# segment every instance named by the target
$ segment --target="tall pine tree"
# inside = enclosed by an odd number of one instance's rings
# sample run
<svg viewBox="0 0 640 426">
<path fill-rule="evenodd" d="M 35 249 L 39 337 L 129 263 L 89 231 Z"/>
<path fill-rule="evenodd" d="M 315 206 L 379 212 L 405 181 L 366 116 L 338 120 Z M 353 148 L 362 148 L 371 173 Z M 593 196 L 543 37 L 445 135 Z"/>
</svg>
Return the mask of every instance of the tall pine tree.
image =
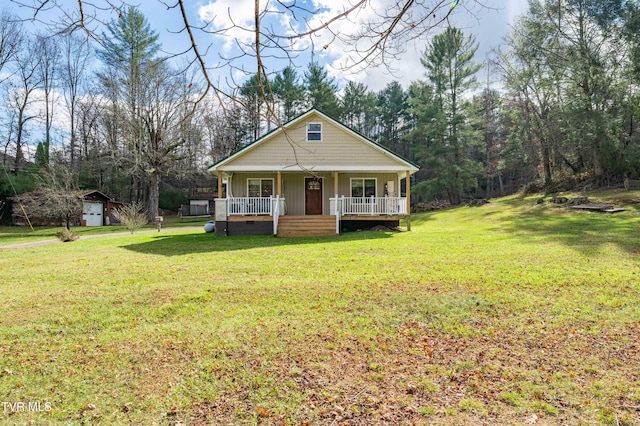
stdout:
<svg viewBox="0 0 640 426">
<path fill-rule="evenodd" d="M 304 78 L 306 89 L 306 97 L 308 108 L 315 108 L 335 118 L 340 117 L 340 108 L 337 96 L 338 87 L 334 80 L 328 76 L 327 71 L 315 62 L 311 62 L 307 70 L 304 74 Z"/>
<path fill-rule="evenodd" d="M 289 121 L 302 112 L 303 108 L 305 93 L 304 87 L 299 82 L 299 77 L 294 67 L 288 66 L 275 76 L 271 85 L 278 107 L 280 121 L 285 122 Z"/>
<path fill-rule="evenodd" d="M 423 134 L 425 138 L 424 142 L 429 144 L 429 149 L 421 150 L 423 165 L 430 169 L 431 174 L 429 179 L 432 193 L 446 196 L 452 205 L 460 204 L 464 195 L 477 185 L 477 179 L 482 170 L 480 164 L 469 155 L 479 141 L 478 135 L 472 131 L 468 124 L 469 101 L 464 96 L 474 87 L 475 81 L 474 75 L 481 67 L 472 61 L 478 46 L 472 37 L 466 37 L 460 29 L 450 27 L 440 34 L 434 37 L 424 53 L 421 61 L 426 70 L 428 79 L 433 89 L 432 94 L 427 91 L 421 91 L 430 98 L 425 100 L 434 103 L 429 109 L 430 113 L 429 121 L 421 120 L 421 126 L 415 130 L 416 134 Z"/>
</svg>

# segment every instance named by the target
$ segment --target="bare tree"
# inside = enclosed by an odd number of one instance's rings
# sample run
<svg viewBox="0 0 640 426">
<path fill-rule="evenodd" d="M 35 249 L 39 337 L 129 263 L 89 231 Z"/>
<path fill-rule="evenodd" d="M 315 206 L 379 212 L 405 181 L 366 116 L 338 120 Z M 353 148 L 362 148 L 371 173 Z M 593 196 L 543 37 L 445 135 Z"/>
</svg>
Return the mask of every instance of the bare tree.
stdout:
<svg viewBox="0 0 640 426">
<path fill-rule="evenodd" d="M 57 82 L 60 51 L 57 38 L 42 34 L 35 35 L 35 50 L 30 53 L 40 58 L 37 64 L 37 70 L 41 84 L 41 88 L 44 98 L 44 110 L 45 134 L 43 144 L 44 157 L 48 163 L 49 153 L 51 141 L 51 132 L 53 121 L 54 107 L 56 99 L 56 93 L 55 91 Z"/>
<path fill-rule="evenodd" d="M 241 123 L 242 112 L 240 106 L 234 105 L 231 101 L 226 105 L 220 106 L 214 99 L 208 98 L 203 104 L 202 123 L 204 136 L 207 146 L 207 153 L 210 160 L 216 162 L 226 157 L 240 147 L 240 143 L 245 140 L 250 132 L 249 128 Z"/>
<path fill-rule="evenodd" d="M 4 71 L 6 66 L 9 62 L 13 61 L 18 53 L 22 40 L 20 25 L 12 15 L 7 10 L 3 10 L 0 16 L 0 72 Z M 2 124 L 5 128 L 3 156 L 3 167 L 13 168 L 16 173 L 15 164 L 8 164 L 8 157 L 14 136 L 16 117 L 15 110 L 9 109 L 5 115 L 6 122 Z"/>
<path fill-rule="evenodd" d="M 143 173 L 148 180 L 148 196 L 147 209 L 151 221 L 158 213 L 159 192 L 161 173 L 166 171 L 170 162 L 177 159 L 177 150 L 187 142 L 182 132 L 183 126 L 189 118 L 190 111 L 184 116 L 184 107 L 191 103 L 183 85 L 183 80 L 163 62 L 152 62 L 145 65 L 142 75 L 141 96 L 139 115 L 139 120 L 142 124 L 145 140 L 137 149 L 138 156 L 133 167 Z"/>
<path fill-rule="evenodd" d="M 63 63 L 61 69 L 62 83 L 62 89 L 66 105 L 69 118 L 69 157 L 71 166 L 76 163 L 79 149 L 78 142 L 78 112 L 80 100 L 82 83 L 90 63 L 91 51 L 88 39 L 77 36 L 70 35 L 62 39 Z"/>
<path fill-rule="evenodd" d="M 36 220 L 43 223 L 55 221 L 64 222 L 66 229 L 70 230 L 71 224 L 80 220 L 83 209 L 82 197 L 77 188 L 77 176 L 70 168 L 59 162 L 48 166 L 42 170 L 39 177 L 38 190 L 34 192 L 22 194 L 16 197 L 13 208 L 14 216 L 26 218 L 25 213 L 32 220 Z"/>
<path fill-rule="evenodd" d="M 15 58 L 17 54 L 22 40 L 21 31 L 21 26 L 14 16 L 11 15 L 8 11 L 4 10 L 0 15 L 0 71 L 2 71 L 7 63 Z"/>
<path fill-rule="evenodd" d="M 28 39 L 24 41 L 24 46 L 16 57 L 15 64 L 14 77 L 9 81 L 8 94 L 9 108 L 16 110 L 16 115 L 12 132 L 15 136 L 14 149 L 15 160 L 13 167 L 15 174 L 21 168 L 24 161 L 24 155 L 23 150 L 26 143 L 25 139 L 28 124 L 39 117 L 38 111 L 34 111 L 30 108 L 36 100 L 34 95 L 37 89 L 41 87 L 42 81 L 42 77 L 39 71 L 41 57 L 32 53 L 36 50 L 37 42 L 35 39 Z"/>
</svg>

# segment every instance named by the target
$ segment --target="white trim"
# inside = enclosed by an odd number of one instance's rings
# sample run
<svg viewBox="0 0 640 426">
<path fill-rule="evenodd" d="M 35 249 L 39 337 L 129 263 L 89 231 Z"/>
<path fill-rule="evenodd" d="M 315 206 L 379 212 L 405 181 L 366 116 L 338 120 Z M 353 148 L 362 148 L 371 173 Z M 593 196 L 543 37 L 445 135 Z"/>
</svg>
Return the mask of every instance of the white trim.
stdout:
<svg viewBox="0 0 640 426">
<path fill-rule="evenodd" d="M 364 181 L 367 180 L 374 180 L 375 184 L 374 188 L 375 192 L 373 196 L 377 197 L 378 190 L 377 183 L 377 178 L 371 177 L 352 177 L 353 178 L 350 178 L 349 193 L 349 197 L 353 197 L 353 183 L 352 185 L 353 180 L 362 180 L 363 182 L 363 193 L 362 197 L 371 197 L 366 195 L 365 194 L 365 188 Z"/>
<path fill-rule="evenodd" d="M 306 141 L 309 142 L 322 142 L 323 140 L 323 129 L 322 122 L 308 122 L 305 127 Z M 310 132 L 309 127 L 312 125 L 316 125 L 320 126 L 320 128 L 319 132 L 315 131 L 314 132 Z M 309 139 L 309 134 L 311 133 L 315 134 L 319 133 L 320 137 L 320 139 Z"/>
</svg>

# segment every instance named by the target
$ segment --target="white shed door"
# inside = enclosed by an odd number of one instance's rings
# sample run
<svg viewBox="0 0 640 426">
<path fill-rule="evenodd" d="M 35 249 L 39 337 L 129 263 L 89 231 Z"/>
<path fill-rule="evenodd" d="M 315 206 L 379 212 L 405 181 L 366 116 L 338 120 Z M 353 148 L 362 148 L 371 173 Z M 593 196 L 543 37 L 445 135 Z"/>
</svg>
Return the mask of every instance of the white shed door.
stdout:
<svg viewBox="0 0 640 426">
<path fill-rule="evenodd" d="M 83 218 L 86 222 L 86 226 L 103 226 L 103 204 L 99 202 L 91 202 L 83 201 Z"/>
</svg>

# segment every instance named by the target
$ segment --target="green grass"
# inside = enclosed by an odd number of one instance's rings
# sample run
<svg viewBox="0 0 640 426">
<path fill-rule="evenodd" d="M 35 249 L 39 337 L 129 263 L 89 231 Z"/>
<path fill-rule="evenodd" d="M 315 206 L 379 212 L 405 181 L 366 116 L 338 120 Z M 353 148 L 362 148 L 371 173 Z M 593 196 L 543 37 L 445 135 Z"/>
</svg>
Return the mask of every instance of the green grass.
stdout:
<svg viewBox="0 0 640 426">
<path fill-rule="evenodd" d="M 45 240 L 53 240 L 57 239 L 56 232 L 65 229 L 62 227 L 53 228 L 49 227 L 34 227 L 33 232 L 29 227 L 7 226 L 0 226 L 0 247 L 9 245 L 33 242 Z M 124 232 L 129 232 L 124 226 L 118 225 L 110 225 L 112 226 L 90 227 L 72 227 L 72 230 L 77 233 L 80 237 L 85 236 L 99 235 Z M 203 226 L 210 218 L 191 219 L 167 218 L 167 221 L 162 225 L 162 229 L 166 230 L 171 229 L 179 229 L 184 227 Z M 157 225 L 146 225 L 135 232 L 148 231 L 152 231 L 157 229 Z"/>
<path fill-rule="evenodd" d="M 364 232 L 324 238 L 218 237 L 199 231 L 135 234 L 13 250 L 0 250 L 0 393 L 2 401 L 50 402 L 52 412 L 0 412 L 0 422 L 11 424 L 159 424 L 382 424 L 525 424 L 534 416 L 543 424 L 638 424 L 640 420 L 640 343 L 640 262 L 640 213 L 630 204 L 627 212 L 606 215 L 535 204 L 536 197 L 508 197 L 482 207 L 456 209 L 412 216 L 412 232 Z"/>
</svg>

